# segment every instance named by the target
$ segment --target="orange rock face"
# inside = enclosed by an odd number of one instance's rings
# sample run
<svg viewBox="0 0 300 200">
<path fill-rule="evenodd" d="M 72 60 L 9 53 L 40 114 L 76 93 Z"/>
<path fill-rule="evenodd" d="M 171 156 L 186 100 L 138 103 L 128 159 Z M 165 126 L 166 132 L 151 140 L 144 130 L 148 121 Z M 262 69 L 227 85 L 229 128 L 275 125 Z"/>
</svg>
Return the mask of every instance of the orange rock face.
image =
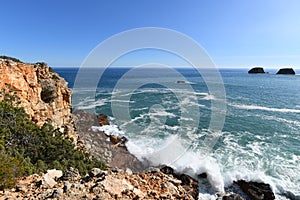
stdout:
<svg viewBox="0 0 300 200">
<path fill-rule="evenodd" d="M 15 91 L 20 99 L 21 105 L 30 116 L 33 121 L 39 126 L 41 126 L 45 123 L 47 119 L 51 120 L 54 127 L 60 129 L 61 132 L 67 131 L 69 136 L 76 140 L 77 138 L 74 129 L 74 124 L 71 115 L 71 97 L 72 91 L 67 86 L 67 82 L 57 74 L 54 72 L 44 63 L 29 64 L 15 61 L 10 59 L 6 59 L 0 58 L 0 90 L 4 89 L 7 91 Z"/>
</svg>

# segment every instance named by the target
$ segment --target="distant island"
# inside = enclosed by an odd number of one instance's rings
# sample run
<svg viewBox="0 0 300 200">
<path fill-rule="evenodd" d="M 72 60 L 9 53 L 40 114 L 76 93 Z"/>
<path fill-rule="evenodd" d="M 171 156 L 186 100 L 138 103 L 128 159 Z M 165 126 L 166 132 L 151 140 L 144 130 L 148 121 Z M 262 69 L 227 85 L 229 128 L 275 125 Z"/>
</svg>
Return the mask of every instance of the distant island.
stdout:
<svg viewBox="0 0 300 200">
<path fill-rule="evenodd" d="M 265 72 L 263 68 L 261 67 L 255 67 L 251 69 L 247 72 L 250 74 L 264 74 Z"/>
<path fill-rule="evenodd" d="M 282 68 L 275 74 L 284 74 L 295 75 L 295 71 L 291 68 Z"/>
<path fill-rule="evenodd" d="M 281 68 L 281 70 L 280 68 L 276 74 L 281 74 L 294 75 L 296 74 L 294 70 L 292 69 L 294 68 Z M 250 74 L 263 74 L 268 73 L 267 71 L 266 73 L 262 67 L 253 67 L 255 68 L 251 68 L 248 72 Z"/>
</svg>

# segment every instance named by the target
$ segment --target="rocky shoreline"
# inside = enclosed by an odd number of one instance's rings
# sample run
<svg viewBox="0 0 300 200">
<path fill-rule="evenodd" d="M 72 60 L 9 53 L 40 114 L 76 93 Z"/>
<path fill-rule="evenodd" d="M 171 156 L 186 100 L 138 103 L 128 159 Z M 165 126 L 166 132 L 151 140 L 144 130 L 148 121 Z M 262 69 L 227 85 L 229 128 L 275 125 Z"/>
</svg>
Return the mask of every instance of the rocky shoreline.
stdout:
<svg viewBox="0 0 300 200">
<path fill-rule="evenodd" d="M 150 175 L 148 169 L 154 167 L 147 164 L 149 163 L 141 163 L 134 155 L 130 154 L 123 143 L 116 146 L 111 140 L 110 136 L 101 131 L 94 132 L 90 127 L 94 126 L 110 125 L 106 116 L 88 113 L 81 110 L 75 110 L 73 113 L 75 123 L 79 136 L 78 142 L 90 152 L 99 159 L 107 161 L 108 166 L 116 167 L 125 172 L 128 170 L 131 172 L 140 174 L 147 173 Z M 242 191 L 242 195 L 227 191 L 224 193 L 215 193 L 216 199 L 237 200 L 271 200 L 276 198 L 269 184 L 249 181 L 239 180 L 233 183 L 233 187 L 237 187 Z M 198 175 L 197 179 L 191 177 L 185 174 L 177 174 L 171 167 L 165 166 L 154 166 L 155 171 L 160 171 L 167 175 L 172 175 L 172 177 L 184 182 L 185 176 L 189 180 L 188 183 L 194 183 L 192 184 L 187 184 L 184 188 L 188 191 L 188 194 L 194 194 L 192 199 L 199 199 L 199 181 L 208 178 L 205 173 Z M 195 195 L 195 191 L 197 191 L 197 195 Z M 182 200 L 186 198 L 178 198 Z"/>
<path fill-rule="evenodd" d="M 88 199 L 92 200 L 101 199 L 184 199 L 188 200 L 199 199 L 199 181 L 185 174 L 177 174 L 171 167 L 163 166 L 151 167 L 139 161 L 135 156 L 130 154 L 124 145 L 117 145 L 109 141 L 109 136 L 100 131 L 96 132 L 91 129 L 92 126 L 98 125 L 104 125 L 107 118 L 102 116 L 100 121 L 97 115 L 85 112 L 81 110 L 77 110 L 73 112 L 73 117 L 78 135 L 78 146 L 81 150 L 90 152 L 99 159 L 105 160 L 107 164 L 107 170 L 101 170 L 97 168 L 92 169 L 86 176 L 81 177 L 76 169 L 71 168 L 63 174 L 61 170 L 50 170 L 46 173 L 35 174 L 27 177 L 20 178 L 15 187 L 0 194 L 0 200 L 29 199 L 35 200 L 40 199 Z M 242 180 L 232 183 L 243 191 L 242 195 L 231 192 L 219 193 L 215 193 L 215 199 L 222 200 L 268 200 L 275 199 L 273 192 L 268 184 L 252 182 L 248 182 Z M 207 179 L 205 173 L 198 176 L 198 179 Z"/>
<path fill-rule="evenodd" d="M 21 104 L 36 124 L 41 125 L 48 119 L 52 120 L 54 127 L 66 132 L 68 137 L 73 138 L 77 148 L 84 152 L 89 152 L 96 158 L 105 162 L 108 168 L 103 171 L 97 168 L 92 169 L 86 176 L 79 176 L 78 170 L 71 168 L 64 173 L 59 170 L 50 170 L 45 174 L 41 173 L 32 175 L 18 179 L 15 187 L 11 189 L 6 189 L 0 193 L 0 200 L 19 199 L 111 199 L 199 199 L 199 180 L 206 179 L 205 173 L 193 178 L 185 174 L 178 174 L 171 168 L 167 166 L 149 166 L 149 164 L 140 161 L 133 155 L 128 152 L 125 144 L 127 139 L 105 134 L 104 132 L 92 130 L 92 126 L 100 126 L 109 124 L 106 115 L 97 115 L 79 110 L 71 111 L 71 90 L 67 87 L 67 83 L 47 66 L 43 63 L 29 64 L 23 63 L 15 59 L 4 57 L 0 58 L 0 70 L 1 74 L 0 89 L 14 90 L 20 98 Z M 238 194 L 228 192 L 215 194 L 216 199 L 224 199 L 228 200 L 239 199 L 270 200 L 275 199 L 274 195 L 269 184 L 250 182 L 246 182 L 241 180 L 236 182 L 239 188 L 244 191 L 243 197 Z"/>
</svg>

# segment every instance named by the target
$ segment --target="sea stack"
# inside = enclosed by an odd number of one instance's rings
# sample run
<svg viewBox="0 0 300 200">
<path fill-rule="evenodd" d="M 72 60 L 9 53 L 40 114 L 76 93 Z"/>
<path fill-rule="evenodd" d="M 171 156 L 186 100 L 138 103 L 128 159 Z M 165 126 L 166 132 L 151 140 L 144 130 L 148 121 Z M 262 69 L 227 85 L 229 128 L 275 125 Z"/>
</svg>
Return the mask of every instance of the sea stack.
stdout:
<svg viewBox="0 0 300 200">
<path fill-rule="evenodd" d="M 250 74 L 264 74 L 265 72 L 263 68 L 261 67 L 255 67 L 251 69 L 247 72 Z"/>
<path fill-rule="evenodd" d="M 291 68 L 282 68 L 275 74 L 284 74 L 295 75 L 295 71 Z"/>
</svg>

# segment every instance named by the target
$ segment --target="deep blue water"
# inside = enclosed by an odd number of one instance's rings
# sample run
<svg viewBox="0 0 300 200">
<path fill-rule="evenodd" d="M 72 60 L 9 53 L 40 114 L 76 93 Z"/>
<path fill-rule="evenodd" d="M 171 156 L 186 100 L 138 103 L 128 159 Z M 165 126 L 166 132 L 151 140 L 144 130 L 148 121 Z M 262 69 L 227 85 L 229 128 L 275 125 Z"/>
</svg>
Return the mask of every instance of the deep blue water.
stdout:
<svg viewBox="0 0 300 200">
<path fill-rule="evenodd" d="M 218 102 L 218 99 L 209 92 L 207 84 L 195 69 L 178 69 L 173 73 L 166 73 L 165 69 L 145 69 L 138 73 L 129 73 L 131 69 L 121 68 L 109 68 L 103 73 L 96 89 L 89 86 L 89 80 L 96 76 L 94 70 L 90 69 L 83 72 L 85 76 L 74 90 L 73 100 L 73 107 L 110 116 L 112 123 L 118 126 L 119 132 L 111 127 L 106 127 L 117 134 L 125 134 L 129 139 L 128 149 L 140 159 L 146 158 L 152 160 L 154 164 L 161 163 L 170 164 L 179 170 L 194 173 L 206 172 L 210 175 L 210 183 L 216 186 L 212 189 L 218 190 L 229 185 L 236 179 L 259 180 L 270 183 L 279 198 L 284 198 L 278 194 L 289 193 L 299 198 L 300 190 L 300 75 L 274 75 L 275 71 L 270 70 L 270 74 L 248 74 L 246 69 L 220 69 L 226 94 L 226 116 L 222 133 L 208 156 L 202 159 L 203 151 L 201 147 L 206 136 L 210 134 L 209 126 L 212 112 L 211 106 L 213 101 Z M 54 69 L 69 82 L 69 87 L 73 88 L 76 77 L 77 69 Z M 171 145 L 185 150 L 178 160 L 168 160 L 172 153 L 178 153 L 174 147 L 170 153 L 167 147 L 169 141 L 176 141 Z M 184 80 L 186 84 L 177 83 L 178 80 Z M 196 120 L 198 126 L 193 130 Z M 197 115 L 201 117 L 197 122 Z M 178 77 L 178 73 L 184 77 Z"/>
</svg>

